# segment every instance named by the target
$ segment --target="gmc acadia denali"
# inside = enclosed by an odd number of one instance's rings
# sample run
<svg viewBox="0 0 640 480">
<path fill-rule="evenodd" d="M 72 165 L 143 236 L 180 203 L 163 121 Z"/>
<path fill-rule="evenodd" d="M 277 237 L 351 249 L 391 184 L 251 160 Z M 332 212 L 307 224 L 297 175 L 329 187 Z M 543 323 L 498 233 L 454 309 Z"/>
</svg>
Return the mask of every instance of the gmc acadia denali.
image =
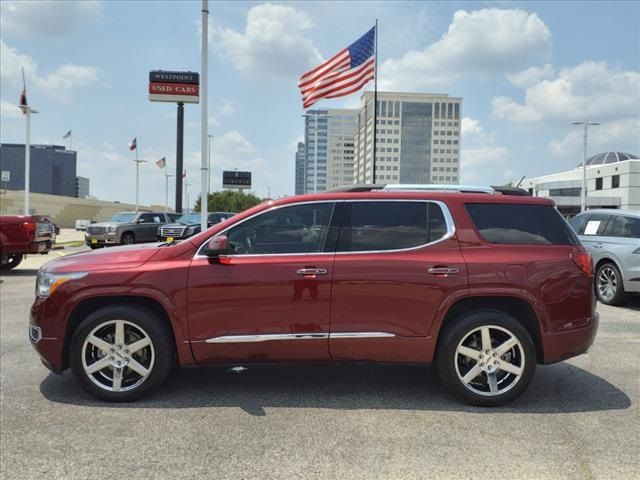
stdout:
<svg viewBox="0 0 640 480">
<path fill-rule="evenodd" d="M 131 401 L 161 385 L 175 364 L 310 362 L 382 362 L 435 364 L 444 383 L 465 402 L 486 406 L 501 405 L 518 397 L 530 384 L 537 364 L 551 364 L 585 352 L 592 345 L 597 329 L 591 258 L 550 200 L 530 197 L 523 190 L 455 186 L 393 185 L 354 187 L 336 191 L 265 202 L 180 243 L 122 247 L 62 257 L 46 264 L 39 272 L 29 328 L 30 337 L 44 364 L 56 373 L 70 368 L 81 386 L 96 397 L 111 401 Z"/>
</svg>

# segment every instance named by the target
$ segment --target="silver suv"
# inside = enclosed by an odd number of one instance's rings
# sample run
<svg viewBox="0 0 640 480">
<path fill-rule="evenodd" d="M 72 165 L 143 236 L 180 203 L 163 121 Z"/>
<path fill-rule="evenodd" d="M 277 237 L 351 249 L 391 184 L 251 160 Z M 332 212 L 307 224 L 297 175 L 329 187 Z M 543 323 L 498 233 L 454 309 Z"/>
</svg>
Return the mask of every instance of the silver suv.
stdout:
<svg viewBox="0 0 640 480">
<path fill-rule="evenodd" d="M 169 223 L 173 221 L 172 214 L 161 212 L 124 212 L 114 215 L 108 222 L 94 223 L 86 227 L 85 241 L 88 246 L 93 249 L 103 246 L 157 241 L 157 234 L 159 226 Z"/>
<path fill-rule="evenodd" d="M 568 222 L 579 236 L 580 240 L 593 256 L 596 295 L 601 302 L 610 305 L 618 305 L 624 302 L 626 293 L 640 293 L 640 211 L 624 210 L 590 210 L 575 217 Z"/>
</svg>

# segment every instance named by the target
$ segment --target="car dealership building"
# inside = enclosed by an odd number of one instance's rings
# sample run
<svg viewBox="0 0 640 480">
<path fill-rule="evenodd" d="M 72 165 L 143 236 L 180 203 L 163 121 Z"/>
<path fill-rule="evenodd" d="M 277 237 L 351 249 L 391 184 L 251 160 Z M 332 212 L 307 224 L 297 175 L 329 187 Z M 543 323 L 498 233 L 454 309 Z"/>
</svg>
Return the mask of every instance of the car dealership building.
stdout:
<svg viewBox="0 0 640 480">
<path fill-rule="evenodd" d="M 604 208 L 640 210 L 640 156 L 619 152 L 605 152 L 593 156 L 587 159 L 587 209 Z M 524 180 L 521 186 L 535 196 L 547 197 L 553 199 L 562 213 L 568 216 L 572 216 L 580 212 L 582 180 L 582 162 L 575 169 Z"/>
</svg>

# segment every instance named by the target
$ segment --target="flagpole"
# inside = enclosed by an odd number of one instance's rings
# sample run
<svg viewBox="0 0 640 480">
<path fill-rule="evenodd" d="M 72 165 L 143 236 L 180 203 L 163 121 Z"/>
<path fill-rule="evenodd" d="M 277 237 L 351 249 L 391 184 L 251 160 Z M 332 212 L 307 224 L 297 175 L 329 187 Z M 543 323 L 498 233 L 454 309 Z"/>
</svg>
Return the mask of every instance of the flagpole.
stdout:
<svg viewBox="0 0 640 480">
<path fill-rule="evenodd" d="M 24 206 L 24 215 L 30 215 L 30 201 L 29 197 L 30 191 L 30 125 L 31 109 L 27 106 L 25 110 L 26 114 L 26 129 L 25 152 L 25 183 Z"/>
<path fill-rule="evenodd" d="M 69 138 L 69 150 L 72 150 L 72 133 L 71 131 Z"/>
<path fill-rule="evenodd" d="M 136 166 L 136 202 L 135 209 L 136 213 L 138 212 L 139 208 L 139 162 L 138 157 L 137 140 L 137 136 L 136 138 L 135 158 Z"/>
<path fill-rule="evenodd" d="M 376 166 L 377 134 L 377 114 L 378 110 L 377 106 L 377 84 L 378 74 L 377 70 L 378 50 L 378 19 L 376 19 L 375 24 L 375 41 L 374 64 L 374 108 L 373 131 L 373 164 L 372 183 L 376 185 Z"/>
</svg>

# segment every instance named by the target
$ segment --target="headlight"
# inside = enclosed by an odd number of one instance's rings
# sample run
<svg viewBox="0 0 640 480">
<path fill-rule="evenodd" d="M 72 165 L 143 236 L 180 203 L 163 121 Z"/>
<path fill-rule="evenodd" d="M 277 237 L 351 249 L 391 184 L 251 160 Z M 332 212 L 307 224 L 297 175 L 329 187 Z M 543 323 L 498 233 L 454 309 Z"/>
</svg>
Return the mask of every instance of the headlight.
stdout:
<svg viewBox="0 0 640 480">
<path fill-rule="evenodd" d="M 117 230 L 117 226 L 109 226 L 107 230 L 109 234 L 110 233 L 116 233 Z"/>
<path fill-rule="evenodd" d="M 195 227 L 191 226 L 186 228 L 185 233 L 187 235 L 192 235 L 194 233 L 195 229 Z"/>
<path fill-rule="evenodd" d="M 86 276 L 87 272 L 59 273 L 54 273 L 39 271 L 37 275 L 36 288 L 36 294 L 41 297 L 45 298 L 54 293 L 55 290 L 64 283 L 68 281 L 82 278 Z"/>
<path fill-rule="evenodd" d="M 640 247 L 638 248 L 631 253 L 635 254 L 640 254 Z"/>
</svg>

